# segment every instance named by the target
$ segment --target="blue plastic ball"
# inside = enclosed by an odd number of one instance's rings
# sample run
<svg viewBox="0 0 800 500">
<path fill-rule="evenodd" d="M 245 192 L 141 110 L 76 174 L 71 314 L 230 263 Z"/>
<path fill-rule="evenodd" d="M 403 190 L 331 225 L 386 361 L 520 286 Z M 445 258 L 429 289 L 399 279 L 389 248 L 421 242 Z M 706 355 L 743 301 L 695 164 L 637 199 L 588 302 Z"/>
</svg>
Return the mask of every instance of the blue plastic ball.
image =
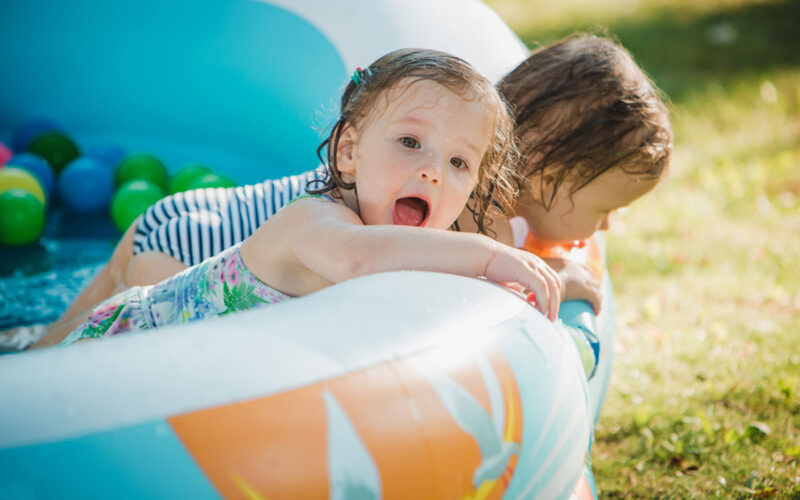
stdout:
<svg viewBox="0 0 800 500">
<path fill-rule="evenodd" d="M 86 148 L 83 152 L 83 156 L 90 157 L 101 161 L 107 165 L 109 169 L 114 169 L 125 157 L 127 153 L 122 147 L 114 144 L 98 144 Z"/>
<path fill-rule="evenodd" d="M 54 174 L 52 169 L 46 160 L 38 156 L 31 153 L 18 153 L 13 156 L 7 165 L 24 169 L 28 171 L 36 177 L 45 189 L 48 199 L 52 195 L 55 179 Z"/>
<path fill-rule="evenodd" d="M 61 126 L 51 120 L 45 119 L 35 119 L 24 123 L 17 128 L 12 135 L 11 144 L 12 149 L 16 152 L 23 152 L 29 146 L 36 137 L 49 132 L 59 132 L 63 130 Z"/>
<path fill-rule="evenodd" d="M 114 188 L 113 173 L 104 163 L 93 158 L 81 157 L 69 163 L 61 173 L 58 179 L 58 191 L 62 201 L 67 208 L 73 211 L 82 213 L 98 211 L 107 208 Z"/>
</svg>

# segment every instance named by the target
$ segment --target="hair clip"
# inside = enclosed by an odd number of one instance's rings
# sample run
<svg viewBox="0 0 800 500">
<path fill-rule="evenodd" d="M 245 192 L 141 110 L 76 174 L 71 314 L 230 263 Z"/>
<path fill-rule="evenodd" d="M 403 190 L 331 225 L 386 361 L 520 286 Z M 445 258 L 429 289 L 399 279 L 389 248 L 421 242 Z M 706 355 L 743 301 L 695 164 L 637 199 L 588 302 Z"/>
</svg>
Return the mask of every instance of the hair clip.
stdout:
<svg viewBox="0 0 800 500">
<path fill-rule="evenodd" d="M 351 77 L 351 79 L 357 87 L 366 81 L 367 78 L 371 78 L 373 74 L 372 70 L 368 68 L 364 69 L 358 66 Z"/>
<path fill-rule="evenodd" d="M 350 79 L 354 82 L 357 87 L 361 85 L 362 81 L 362 77 L 361 73 L 363 70 L 359 67 L 357 67 Z"/>
</svg>

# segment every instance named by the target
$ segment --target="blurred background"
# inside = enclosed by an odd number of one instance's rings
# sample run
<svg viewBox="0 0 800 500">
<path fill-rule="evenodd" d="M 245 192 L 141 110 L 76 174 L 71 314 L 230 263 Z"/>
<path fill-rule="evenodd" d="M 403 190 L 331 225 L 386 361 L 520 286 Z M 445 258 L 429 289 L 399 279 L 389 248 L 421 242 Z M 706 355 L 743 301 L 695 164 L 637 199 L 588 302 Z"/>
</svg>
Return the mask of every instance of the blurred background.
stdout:
<svg viewBox="0 0 800 500">
<path fill-rule="evenodd" d="M 489 0 L 490 4 L 531 49 L 580 30 L 606 35 L 623 44 L 670 98 L 675 145 L 669 178 L 614 222 L 608 238 L 609 266 L 616 292 L 618 331 L 611 388 L 598 427 L 592 461 L 601 498 L 800 498 L 800 1 L 739 0 L 560 0 Z"/>
</svg>

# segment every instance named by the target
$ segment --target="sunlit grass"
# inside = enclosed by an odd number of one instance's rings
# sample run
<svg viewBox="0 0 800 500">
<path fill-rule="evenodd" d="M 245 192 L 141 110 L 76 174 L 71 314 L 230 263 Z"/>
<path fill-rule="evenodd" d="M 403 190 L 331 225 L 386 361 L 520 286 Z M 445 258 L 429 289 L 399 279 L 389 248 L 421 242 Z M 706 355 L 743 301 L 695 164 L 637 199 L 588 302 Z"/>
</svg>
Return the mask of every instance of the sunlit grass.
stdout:
<svg viewBox="0 0 800 500">
<path fill-rule="evenodd" d="M 676 145 L 669 179 L 627 211 L 609 234 L 609 263 L 618 302 L 616 358 L 611 388 L 598 426 L 593 462 L 601 498 L 746 498 L 755 497 L 800 498 L 800 29 L 800 2 L 755 1 L 617 0 L 604 2 L 496 0 L 489 3 L 531 47 L 579 30 L 603 31 L 619 40 L 670 96 Z"/>
</svg>

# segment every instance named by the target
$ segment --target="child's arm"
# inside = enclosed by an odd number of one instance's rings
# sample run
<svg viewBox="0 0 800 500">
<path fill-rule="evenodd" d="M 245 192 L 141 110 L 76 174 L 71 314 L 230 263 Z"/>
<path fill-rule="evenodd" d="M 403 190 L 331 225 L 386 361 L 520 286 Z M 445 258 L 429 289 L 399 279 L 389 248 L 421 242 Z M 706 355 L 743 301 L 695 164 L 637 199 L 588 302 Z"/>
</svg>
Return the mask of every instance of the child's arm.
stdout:
<svg viewBox="0 0 800 500">
<path fill-rule="evenodd" d="M 276 215 L 243 244 L 241 251 L 244 262 L 253 273 L 271 286 L 290 295 L 302 295 L 313 292 L 330 284 L 373 273 L 401 270 L 435 271 L 474 277 L 484 277 L 495 282 L 517 282 L 536 293 L 540 310 L 551 319 L 556 319 L 561 293 L 558 275 L 539 258 L 529 253 L 496 242 L 485 236 L 432 229 L 388 225 L 364 226 L 356 214 L 344 206 L 317 199 L 306 199 L 295 203 Z"/>
</svg>

